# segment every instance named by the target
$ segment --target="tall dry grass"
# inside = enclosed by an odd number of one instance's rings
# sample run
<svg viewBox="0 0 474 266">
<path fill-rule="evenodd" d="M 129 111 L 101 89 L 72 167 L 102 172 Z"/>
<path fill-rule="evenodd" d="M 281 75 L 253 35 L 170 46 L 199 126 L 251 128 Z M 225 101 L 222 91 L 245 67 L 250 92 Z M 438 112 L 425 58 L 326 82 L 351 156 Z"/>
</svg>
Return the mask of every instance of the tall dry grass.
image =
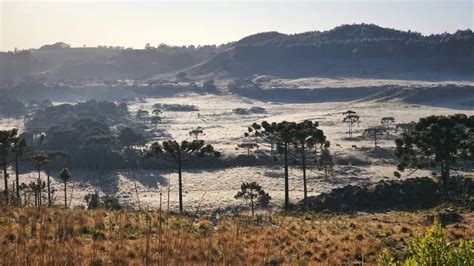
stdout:
<svg viewBox="0 0 474 266">
<path fill-rule="evenodd" d="M 0 212 L 0 265 L 158 265 L 181 264 L 243 264 L 250 265 L 287 263 L 292 264 L 320 264 L 375 263 L 378 254 L 385 248 L 397 252 L 402 252 L 415 232 L 423 232 L 429 228 L 430 224 L 426 219 L 427 214 L 421 213 L 392 212 L 383 214 L 327 215 L 303 214 L 299 216 L 260 216 L 255 219 L 248 217 L 228 217 L 217 221 L 174 215 L 159 211 L 125 212 L 72 210 L 56 209 L 9 209 Z M 468 212 L 462 214 L 463 222 L 447 226 L 445 230 L 450 241 L 472 239 L 474 232 L 472 225 L 474 221 L 474 215 Z"/>
</svg>

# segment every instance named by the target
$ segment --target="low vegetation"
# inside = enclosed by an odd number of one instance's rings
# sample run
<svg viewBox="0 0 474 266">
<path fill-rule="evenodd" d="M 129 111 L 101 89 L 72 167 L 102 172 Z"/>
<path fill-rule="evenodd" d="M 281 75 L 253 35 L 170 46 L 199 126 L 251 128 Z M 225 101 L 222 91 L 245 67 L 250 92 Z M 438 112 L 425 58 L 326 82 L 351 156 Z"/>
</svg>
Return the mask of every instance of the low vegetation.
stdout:
<svg viewBox="0 0 474 266">
<path fill-rule="evenodd" d="M 0 211 L 0 247 L 3 265 L 22 265 L 26 264 L 43 265 L 108 265 L 205 264 L 295 264 L 302 263 L 341 264 L 364 263 L 375 264 L 381 256 L 381 262 L 392 262 L 404 258 L 418 250 L 424 250 L 422 246 L 414 246 L 413 243 L 426 243 L 417 235 L 426 233 L 434 222 L 429 217 L 436 216 L 439 210 L 433 210 L 415 213 L 393 212 L 376 214 L 360 213 L 356 215 L 298 214 L 292 216 L 270 215 L 258 215 L 254 218 L 246 217 L 228 217 L 218 220 L 208 220 L 157 212 L 130 212 L 97 210 L 93 211 L 53 209 L 10 209 Z M 474 231 L 470 225 L 474 222 L 473 212 L 460 212 L 461 221 L 447 226 L 443 229 L 445 241 L 455 248 L 463 241 L 471 240 Z M 463 258 L 466 266 L 474 259 L 471 249 Z M 472 247 L 472 242 L 463 242 L 463 246 Z M 439 224 L 435 224 L 435 233 L 441 230 Z M 431 254 L 422 253 L 418 256 L 426 256 Z M 434 235 L 429 230 L 428 235 Z"/>
</svg>

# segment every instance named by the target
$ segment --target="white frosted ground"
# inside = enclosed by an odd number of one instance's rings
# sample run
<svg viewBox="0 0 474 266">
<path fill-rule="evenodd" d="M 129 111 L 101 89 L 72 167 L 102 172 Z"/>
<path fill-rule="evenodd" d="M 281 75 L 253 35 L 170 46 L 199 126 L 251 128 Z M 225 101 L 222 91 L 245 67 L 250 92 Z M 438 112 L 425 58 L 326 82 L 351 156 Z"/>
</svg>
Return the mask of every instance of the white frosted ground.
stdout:
<svg viewBox="0 0 474 266">
<path fill-rule="evenodd" d="M 177 140 L 190 139 L 188 131 L 199 126 L 204 128 L 205 136 L 201 137 L 213 145 L 225 155 L 247 154 L 245 150 L 236 150 L 236 145 L 244 139 L 243 134 L 251 123 L 265 120 L 272 121 L 300 121 L 304 119 L 317 120 L 332 144 L 332 152 L 336 155 L 353 155 L 373 163 L 369 166 L 338 166 L 334 177 L 324 179 L 321 172 L 314 169 L 308 169 L 308 181 L 309 195 L 316 195 L 337 186 L 374 182 L 386 178 L 392 178 L 395 167 L 390 161 L 371 157 L 361 149 L 374 146 L 371 140 L 345 141 L 346 125 L 341 123 L 343 110 L 352 109 L 360 114 L 361 122 L 354 135 L 359 136 L 365 127 L 379 125 L 382 116 L 394 116 L 397 122 L 405 122 L 416 121 L 421 117 L 432 115 L 463 113 L 474 116 L 474 111 L 470 111 L 400 104 L 396 102 L 384 103 L 329 103 L 307 104 L 279 104 L 265 103 L 235 96 L 193 95 L 166 98 L 149 98 L 132 104 L 131 111 L 145 109 L 151 113 L 153 104 L 159 103 L 196 105 L 199 109 L 199 119 L 198 112 L 166 112 L 162 114 L 163 122 L 160 126 L 170 133 Z M 185 208 L 190 211 L 224 208 L 244 204 L 233 197 L 239 189 L 242 182 L 255 181 L 259 182 L 272 198 L 275 206 L 280 205 L 284 198 L 283 190 L 284 186 L 283 169 L 280 165 L 271 168 L 257 167 L 241 167 L 213 170 L 202 170 L 187 165 L 184 174 Z M 170 181 L 170 206 L 175 211 L 177 207 L 177 174 L 166 171 L 138 171 L 134 172 L 120 171 L 98 179 L 96 173 L 89 172 L 73 173 L 74 178 L 70 188 L 74 185 L 73 205 L 84 205 L 84 196 L 88 193 L 96 191 L 118 195 L 122 202 L 129 202 L 136 205 L 136 184 L 141 205 L 159 208 L 159 190 L 163 190 L 163 209 L 167 206 L 168 177 Z M 301 170 L 293 166 L 290 170 L 290 197 L 293 202 L 303 199 L 302 189 Z M 246 108 L 256 106 L 265 108 L 268 113 L 256 115 L 235 115 L 231 110 L 240 107 Z M 57 203 L 62 204 L 62 184 L 53 179 L 53 187 L 57 189 Z M 393 140 L 381 139 L 378 144 L 382 147 L 394 146 Z M 412 176 L 427 176 L 431 171 L 418 171 Z M 33 173 L 22 176 L 22 180 L 37 178 Z M 353 149 L 351 145 L 357 145 L 358 149 Z"/>
</svg>

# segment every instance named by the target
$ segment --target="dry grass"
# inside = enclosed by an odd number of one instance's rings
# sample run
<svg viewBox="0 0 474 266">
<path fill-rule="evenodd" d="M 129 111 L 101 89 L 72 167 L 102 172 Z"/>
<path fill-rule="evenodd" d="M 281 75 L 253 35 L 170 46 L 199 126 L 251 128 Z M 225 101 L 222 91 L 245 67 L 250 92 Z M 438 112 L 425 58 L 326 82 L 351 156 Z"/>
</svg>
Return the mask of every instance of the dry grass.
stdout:
<svg viewBox="0 0 474 266">
<path fill-rule="evenodd" d="M 431 226 L 426 218 L 427 212 L 416 213 L 394 212 L 375 214 L 360 213 L 355 215 L 327 215 L 305 214 L 298 216 L 263 216 L 254 220 L 247 217 L 225 218 L 217 222 L 174 215 L 166 215 L 160 216 L 159 212 L 142 213 L 138 212 L 120 212 L 50 209 L 37 210 L 33 209 L 13 209 L 0 211 L 0 265 L 158 265 L 181 264 L 236 264 L 257 265 L 269 263 L 302 264 L 318 264 L 375 263 L 377 255 L 386 247 L 396 253 L 403 252 L 413 234 L 425 232 Z M 474 223 L 474 215 L 471 211 L 462 214 L 464 222 L 446 226 L 445 231 L 450 241 L 473 239 L 474 229 L 468 225 Z"/>
</svg>

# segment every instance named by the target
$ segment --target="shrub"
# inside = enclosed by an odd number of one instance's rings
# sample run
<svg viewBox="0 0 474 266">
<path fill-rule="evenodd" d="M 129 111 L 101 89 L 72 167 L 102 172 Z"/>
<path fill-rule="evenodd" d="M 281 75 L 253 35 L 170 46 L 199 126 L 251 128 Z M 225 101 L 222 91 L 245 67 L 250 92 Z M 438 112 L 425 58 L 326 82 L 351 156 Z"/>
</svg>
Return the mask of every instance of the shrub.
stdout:
<svg viewBox="0 0 474 266">
<path fill-rule="evenodd" d="M 431 229 L 424 235 L 416 235 L 413 239 L 408 249 L 408 254 L 409 254 L 404 263 L 406 265 L 471 265 L 474 261 L 474 240 L 466 241 L 467 242 L 462 241 L 457 247 L 451 243 L 447 243 L 439 220 L 435 220 L 435 222 Z M 379 265 L 395 265 L 402 264 L 397 262 L 394 256 L 387 251 L 383 251 L 378 258 Z"/>
<path fill-rule="evenodd" d="M 96 193 L 91 193 L 87 195 L 86 194 L 85 199 L 87 204 L 87 208 L 90 210 L 101 208 L 107 209 L 110 210 L 118 210 L 122 209 L 122 206 L 121 206 L 117 197 L 106 195 L 100 198 L 98 194 Z"/>
</svg>

